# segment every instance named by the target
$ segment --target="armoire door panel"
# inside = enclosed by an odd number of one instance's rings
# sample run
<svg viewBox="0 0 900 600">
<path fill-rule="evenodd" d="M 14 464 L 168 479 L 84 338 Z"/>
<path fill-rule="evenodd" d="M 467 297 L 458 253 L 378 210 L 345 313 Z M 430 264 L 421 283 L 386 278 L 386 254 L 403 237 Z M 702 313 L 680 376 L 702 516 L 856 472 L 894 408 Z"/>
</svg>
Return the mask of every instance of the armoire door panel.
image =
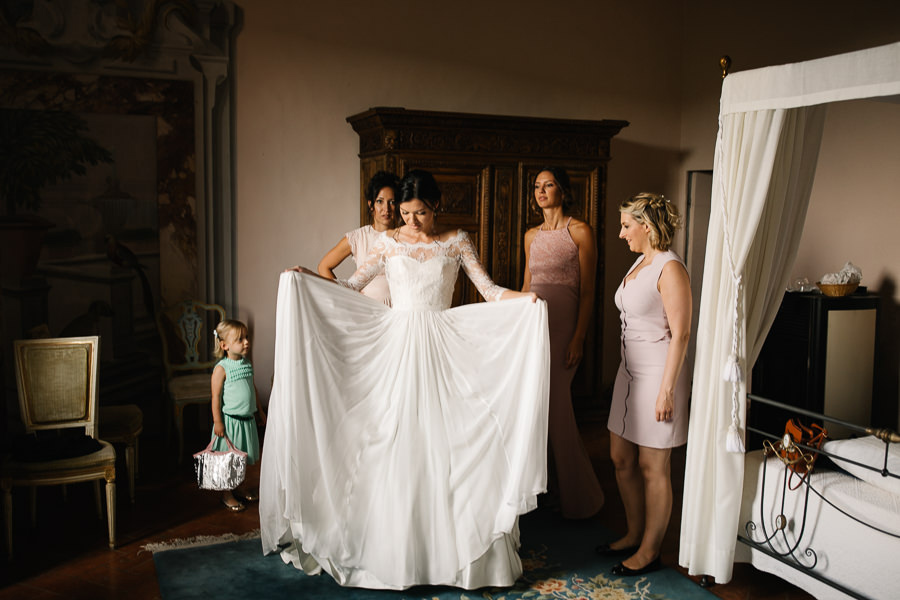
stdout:
<svg viewBox="0 0 900 600">
<path fill-rule="evenodd" d="M 492 239 L 490 245 L 490 261 L 485 263 L 496 283 L 507 288 L 519 290 L 522 283 L 517 273 L 517 257 L 521 250 L 521 241 L 517 235 L 516 225 L 521 207 L 519 188 L 516 181 L 518 165 L 499 165 L 494 168 L 493 177 L 493 188 L 491 196 L 492 226 Z"/>
</svg>

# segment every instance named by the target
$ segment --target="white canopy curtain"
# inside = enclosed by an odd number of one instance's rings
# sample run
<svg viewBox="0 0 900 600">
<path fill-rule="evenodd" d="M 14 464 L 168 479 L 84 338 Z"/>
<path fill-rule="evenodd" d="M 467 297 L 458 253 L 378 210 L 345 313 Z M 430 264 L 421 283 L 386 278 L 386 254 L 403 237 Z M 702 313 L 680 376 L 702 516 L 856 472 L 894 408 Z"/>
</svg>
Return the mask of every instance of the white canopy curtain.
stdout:
<svg viewBox="0 0 900 600">
<path fill-rule="evenodd" d="M 723 82 L 714 168 L 712 201 L 699 315 L 683 499 L 679 563 L 693 575 L 712 575 L 720 584 L 731 580 L 742 491 L 744 456 L 728 444 L 730 430 L 744 437 L 746 410 L 746 374 L 755 361 L 780 304 L 799 243 L 808 204 L 824 124 L 825 106 L 829 102 L 900 94 L 900 42 L 886 46 L 812 61 L 730 74 Z M 739 369 L 729 364 L 733 354 Z"/>
</svg>

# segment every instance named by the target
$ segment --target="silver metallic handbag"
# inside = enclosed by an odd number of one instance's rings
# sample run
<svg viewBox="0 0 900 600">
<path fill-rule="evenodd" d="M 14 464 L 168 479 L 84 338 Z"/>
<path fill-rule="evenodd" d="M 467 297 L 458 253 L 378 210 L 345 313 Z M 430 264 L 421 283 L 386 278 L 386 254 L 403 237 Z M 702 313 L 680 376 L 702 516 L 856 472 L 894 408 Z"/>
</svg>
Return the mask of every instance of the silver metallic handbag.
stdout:
<svg viewBox="0 0 900 600">
<path fill-rule="evenodd" d="M 215 436 L 205 449 L 193 455 L 195 472 L 198 485 L 201 489 L 205 489 L 222 491 L 235 489 L 245 479 L 247 464 L 247 453 L 237 449 L 226 434 L 225 439 L 229 449 L 225 451 L 213 451 L 212 448 L 216 440 Z"/>
</svg>

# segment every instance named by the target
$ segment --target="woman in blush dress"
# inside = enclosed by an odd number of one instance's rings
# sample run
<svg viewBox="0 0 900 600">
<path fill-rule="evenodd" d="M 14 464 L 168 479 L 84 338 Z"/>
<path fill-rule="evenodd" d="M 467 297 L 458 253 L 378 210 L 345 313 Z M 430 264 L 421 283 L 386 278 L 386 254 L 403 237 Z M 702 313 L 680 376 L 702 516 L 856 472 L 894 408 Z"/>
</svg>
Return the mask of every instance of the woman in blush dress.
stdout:
<svg viewBox="0 0 900 600">
<path fill-rule="evenodd" d="M 400 590 L 422 584 L 475 588 L 513 585 L 522 572 L 519 548 L 518 516 L 535 508 L 537 495 L 546 490 L 546 435 L 549 359 L 546 304 L 535 296 L 494 285 L 479 261 L 474 245 L 464 230 L 439 230 L 435 218 L 441 192 L 430 173 L 413 170 L 403 179 L 398 207 L 404 225 L 378 238 L 363 265 L 340 287 L 298 267 L 281 274 L 276 315 L 275 374 L 264 446 L 260 488 L 260 522 L 263 552 L 276 554 L 308 574 L 327 572 L 342 586 Z M 461 267 L 488 302 L 450 308 L 456 277 Z M 392 307 L 375 303 L 354 293 L 383 271 L 390 285 Z"/>
<path fill-rule="evenodd" d="M 689 382 L 684 366 L 690 331 L 692 302 L 689 277 L 682 259 L 669 249 L 680 220 L 677 207 L 661 195 L 640 193 L 620 205 L 621 228 L 619 237 L 627 242 L 630 250 L 640 255 L 627 273 L 614 296 L 621 318 L 621 362 L 616 378 L 608 423 L 611 455 L 625 511 L 627 530 L 624 537 L 596 548 L 602 554 L 624 556 L 624 560 L 613 567 L 613 573 L 620 576 L 636 576 L 661 567 L 659 552 L 672 510 L 672 490 L 670 469 L 671 449 L 685 444 L 687 435 Z"/>
<path fill-rule="evenodd" d="M 373 223 L 348 232 L 320 261 L 317 268 L 318 274 L 332 280 L 336 279 L 334 269 L 348 257 L 352 255 L 358 268 L 366 259 L 369 251 L 378 236 L 385 231 L 393 228 L 395 217 L 395 199 L 399 194 L 399 178 L 392 173 L 385 171 L 378 171 L 370 179 L 366 187 L 365 196 Z M 385 275 L 378 275 L 363 289 L 362 293 L 390 306 L 390 295 Z"/>
<path fill-rule="evenodd" d="M 587 223 L 565 214 L 571 202 L 571 188 L 568 174 L 559 167 L 550 167 L 540 171 L 535 178 L 533 190 L 534 200 L 543 214 L 544 223 L 527 231 L 524 238 L 526 262 L 523 291 L 534 291 L 547 302 L 551 350 L 551 382 L 549 428 L 549 446 L 554 465 L 562 517 L 576 519 L 590 517 L 599 511 L 604 502 L 604 494 L 579 433 L 572 404 L 571 385 L 577 367 L 581 360 L 594 298 L 596 258 L 596 246 L 593 231 Z"/>
</svg>

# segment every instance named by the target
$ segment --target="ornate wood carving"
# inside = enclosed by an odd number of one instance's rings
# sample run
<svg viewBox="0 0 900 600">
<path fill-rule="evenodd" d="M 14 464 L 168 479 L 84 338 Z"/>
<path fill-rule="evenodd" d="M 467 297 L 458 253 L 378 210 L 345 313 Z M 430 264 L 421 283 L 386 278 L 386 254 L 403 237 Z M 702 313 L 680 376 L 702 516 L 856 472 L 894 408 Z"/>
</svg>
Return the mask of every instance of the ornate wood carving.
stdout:
<svg viewBox="0 0 900 600">
<path fill-rule="evenodd" d="M 512 289 L 521 289 L 524 271 L 523 236 L 528 228 L 540 223 L 542 219 L 532 199 L 532 181 L 542 166 L 558 165 L 566 168 L 572 181 L 575 204 L 572 214 L 590 223 L 596 232 L 599 256 L 597 272 L 596 314 L 601 316 L 603 303 L 603 221 L 607 162 L 610 158 L 610 139 L 629 123 L 617 120 L 596 121 L 528 118 L 473 114 L 408 110 L 395 107 L 378 107 L 347 118 L 360 138 L 361 186 L 376 169 L 387 169 L 401 176 L 413 168 L 427 169 L 435 175 L 443 194 L 440 222 L 447 226 L 462 227 L 471 233 L 483 262 L 497 283 Z M 583 401 L 590 402 L 600 397 L 602 318 L 595 318 L 586 346 L 585 358 L 576 378 L 573 392 Z M 460 302 L 478 301 L 479 297 L 466 277 L 460 277 L 457 297 Z M 368 217 L 366 207 L 361 195 L 361 223 Z"/>
</svg>

